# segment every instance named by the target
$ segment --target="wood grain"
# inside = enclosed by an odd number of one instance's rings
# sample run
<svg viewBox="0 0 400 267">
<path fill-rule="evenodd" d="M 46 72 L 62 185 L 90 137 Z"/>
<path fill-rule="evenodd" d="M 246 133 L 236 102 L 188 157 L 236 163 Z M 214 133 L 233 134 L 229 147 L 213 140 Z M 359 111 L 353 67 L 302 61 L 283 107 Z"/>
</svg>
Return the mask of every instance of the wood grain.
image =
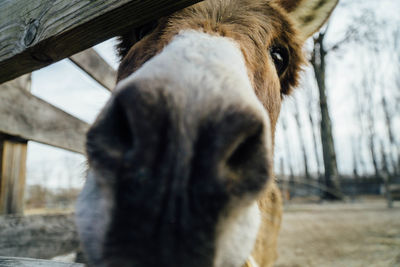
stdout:
<svg viewBox="0 0 400 267">
<path fill-rule="evenodd" d="M 89 125 L 39 98 L 34 96 L 28 92 L 7 83 L 0 86 L 0 132 L 10 135 L 54 146 L 75 152 L 84 154 L 85 135 Z"/>
<path fill-rule="evenodd" d="M 200 1 L 200 0 L 101 0 L 94 1 L 85 0 L 9 0 L 0 2 L 0 83 L 7 81 L 70 56 L 117 35 L 132 27 L 140 25 Z"/>
<path fill-rule="evenodd" d="M 13 141 L 3 139 L 2 152 L 2 165 L 0 168 L 0 214 L 22 214 L 24 206 L 24 199 L 26 172 L 27 142 Z"/>
<path fill-rule="evenodd" d="M 22 214 L 24 209 L 24 199 L 26 175 L 27 142 L 28 141 L 2 134 L 0 137 L 0 195 L 0 214 Z M 29 92 L 31 89 L 31 75 L 29 74 L 20 77 L 8 83 L 8 86 L 24 92 Z"/>
<path fill-rule="evenodd" d="M 100 84 L 111 92 L 114 88 L 116 83 L 116 71 L 96 52 L 92 47 L 86 50 L 74 55 L 70 57 L 70 60 Z"/>
<path fill-rule="evenodd" d="M 66 263 L 53 261 L 43 260 L 34 259 L 22 258 L 4 257 L 0 257 L 0 266 L 3 267 L 84 267 L 84 265 L 83 264 L 73 263 Z"/>
<path fill-rule="evenodd" d="M 15 257 L 22 257 L 48 259 L 53 257 L 70 253 L 78 250 L 79 246 L 78 236 L 75 227 L 73 214 L 58 214 L 56 215 L 42 215 L 20 216 L 0 216 L 0 256 Z M 3 266 L 0 260 L 0 266 Z"/>
</svg>

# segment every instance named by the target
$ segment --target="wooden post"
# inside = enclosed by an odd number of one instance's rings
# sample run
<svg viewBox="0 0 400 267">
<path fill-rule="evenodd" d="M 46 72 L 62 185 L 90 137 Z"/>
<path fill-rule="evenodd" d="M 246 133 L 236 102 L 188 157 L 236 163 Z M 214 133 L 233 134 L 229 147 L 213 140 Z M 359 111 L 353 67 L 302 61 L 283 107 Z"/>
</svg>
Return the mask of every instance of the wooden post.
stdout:
<svg viewBox="0 0 400 267">
<path fill-rule="evenodd" d="M 1 157 L 2 165 L 0 169 L 0 179 L 1 183 L 0 188 L 0 214 L 22 214 L 24 205 L 24 197 L 26 173 L 26 165 L 27 145 L 27 141 L 11 140 L 13 139 L 2 138 L 3 140 L 0 139 L 0 143 L 2 143 Z"/>
<path fill-rule="evenodd" d="M 0 137 L 0 208 L 0 214 L 22 214 L 24 206 L 24 196 L 26 176 L 27 141 L 19 138 L 1 134 Z M 8 86 L 21 88 L 30 91 L 31 83 L 31 75 L 29 74 L 0 86 L 4 88 Z"/>
</svg>

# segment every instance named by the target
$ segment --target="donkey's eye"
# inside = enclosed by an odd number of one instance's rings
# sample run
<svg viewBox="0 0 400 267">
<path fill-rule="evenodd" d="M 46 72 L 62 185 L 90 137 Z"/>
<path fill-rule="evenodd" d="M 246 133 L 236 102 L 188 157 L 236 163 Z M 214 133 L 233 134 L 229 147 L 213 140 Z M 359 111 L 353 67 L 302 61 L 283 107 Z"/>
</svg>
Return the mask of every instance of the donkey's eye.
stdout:
<svg viewBox="0 0 400 267">
<path fill-rule="evenodd" d="M 158 25 L 157 21 L 153 21 L 148 23 L 147 23 L 135 29 L 136 36 L 137 40 L 138 41 L 142 39 L 147 35 L 151 33 Z"/>
<path fill-rule="evenodd" d="M 284 47 L 280 46 L 274 46 L 270 48 L 270 54 L 272 59 L 273 59 L 278 75 L 279 76 L 280 76 L 284 73 L 288 66 L 289 60 L 289 54 L 288 50 Z"/>
</svg>

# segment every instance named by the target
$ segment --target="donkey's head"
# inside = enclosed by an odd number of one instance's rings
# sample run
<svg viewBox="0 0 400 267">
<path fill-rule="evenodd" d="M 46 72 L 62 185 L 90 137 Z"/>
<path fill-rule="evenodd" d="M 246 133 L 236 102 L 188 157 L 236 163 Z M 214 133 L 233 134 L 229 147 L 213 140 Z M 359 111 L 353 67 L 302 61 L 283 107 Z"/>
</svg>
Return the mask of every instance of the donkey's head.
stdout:
<svg viewBox="0 0 400 267">
<path fill-rule="evenodd" d="M 303 62 L 301 46 L 305 39 L 323 25 L 337 1 L 319 0 L 298 1 L 284 0 L 210 0 L 205 1 L 132 31 L 123 36 L 119 49 L 123 59 L 118 72 L 118 83 L 113 95 L 89 131 L 87 138 L 87 149 L 89 168 L 86 184 L 78 202 L 77 219 L 80 236 L 89 262 L 95 266 L 144 266 L 239 267 L 244 263 L 254 249 L 261 220 L 257 201 L 273 179 L 272 164 L 273 135 L 283 95 L 288 94 L 297 82 L 300 66 Z"/>
</svg>

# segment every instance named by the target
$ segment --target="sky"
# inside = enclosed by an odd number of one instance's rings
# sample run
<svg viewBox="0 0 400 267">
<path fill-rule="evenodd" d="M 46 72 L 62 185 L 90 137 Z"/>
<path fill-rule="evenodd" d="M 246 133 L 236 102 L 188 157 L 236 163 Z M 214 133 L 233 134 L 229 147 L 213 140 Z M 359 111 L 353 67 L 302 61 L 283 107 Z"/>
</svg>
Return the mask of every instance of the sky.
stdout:
<svg viewBox="0 0 400 267">
<path fill-rule="evenodd" d="M 360 44 L 350 42 L 335 52 L 327 55 L 328 64 L 326 73 L 327 79 L 327 89 L 329 109 L 333 125 L 333 132 L 337 157 L 339 172 L 343 174 L 351 174 L 353 166 L 353 155 L 352 151 L 354 140 L 360 132 L 359 122 L 355 117 L 355 100 L 354 87 L 359 86 L 362 75 L 372 75 L 372 68 L 363 67 L 369 56 L 369 51 L 365 51 Z M 400 1 L 362 1 L 352 0 L 350 1 L 342 1 L 331 18 L 325 44 L 328 48 L 342 39 L 353 19 L 366 13 L 365 7 L 375 14 L 378 20 L 385 20 L 388 24 L 378 30 L 381 35 L 388 30 L 392 30 L 400 25 Z M 290 146 L 293 150 L 292 159 L 296 162 L 294 171 L 298 173 L 303 171 L 303 165 L 297 133 L 293 116 L 295 102 L 299 104 L 300 114 L 303 124 L 308 126 L 307 112 L 307 95 L 311 93 L 313 97 L 312 105 L 314 112 L 317 112 L 318 100 L 318 95 L 311 68 L 307 68 L 303 75 L 303 82 L 294 95 L 285 100 L 282 110 L 283 116 L 288 115 L 289 127 L 289 132 L 293 133 Z M 376 64 L 380 69 L 386 68 L 386 73 L 381 78 L 383 83 L 382 88 L 373 88 L 374 102 L 380 101 L 380 95 L 391 87 L 393 79 L 387 71 L 398 68 L 398 62 L 393 62 L 391 57 L 393 53 L 388 50 L 387 57 L 379 58 Z M 275 168 L 279 168 L 281 157 L 285 162 L 287 157 L 285 151 L 287 144 L 284 140 L 281 129 L 278 124 L 277 135 L 277 145 L 275 151 Z M 304 131 L 307 142 L 306 148 L 311 170 L 316 172 L 316 164 L 309 127 L 305 127 Z M 358 157 L 366 162 L 366 171 L 372 174 L 373 168 L 369 152 L 366 146 L 358 152 Z M 374 128 L 378 135 L 389 149 L 383 120 L 378 120 Z M 399 110 L 395 110 L 394 118 L 395 132 L 400 133 Z M 363 25 L 361 29 L 368 30 L 368 26 Z M 383 114 L 378 114 L 378 118 L 382 118 Z M 376 112 L 383 113 L 378 108 Z M 377 107 L 381 103 L 375 103 Z M 400 137 L 396 135 L 398 142 Z M 321 156 L 321 147 L 319 151 Z"/>
<path fill-rule="evenodd" d="M 328 56 L 329 64 L 327 72 L 327 81 L 330 111 L 333 123 L 333 131 L 338 162 L 339 172 L 347 174 L 352 172 L 352 143 L 359 130 L 358 122 L 354 118 L 354 95 L 350 92 L 353 84 L 357 84 L 362 73 L 359 69 L 360 59 L 366 56 L 357 45 L 350 44 Z M 34 72 L 32 76 L 32 93 L 41 98 L 75 116 L 89 123 L 93 121 L 111 94 L 89 77 L 67 59 Z M 276 136 L 275 159 L 276 170 L 280 170 L 280 163 L 284 161 L 284 172 L 288 173 L 287 156 L 288 149 L 296 173 L 300 173 L 304 170 L 296 126 L 293 118 L 294 104 L 298 103 L 304 133 L 311 171 L 316 172 L 316 162 L 306 110 L 309 105 L 313 108 L 313 113 L 317 112 L 317 90 L 313 81 L 313 72 L 308 66 L 303 73 L 302 84 L 298 90 L 291 96 L 286 98 L 283 105 L 282 113 L 288 124 L 289 143 L 285 141 L 281 123 L 278 123 Z M 29 141 L 27 164 L 27 184 L 40 184 L 53 188 L 80 187 L 84 184 L 85 164 L 85 158 L 81 155 Z M 348 0 L 342 2 L 332 16 L 327 37 L 327 44 L 332 44 L 342 39 L 353 17 L 362 15 L 364 11 L 363 7 L 368 6 L 372 8 L 379 18 L 388 19 L 392 23 L 399 22 L 400 6 L 400 1 L 396 0 L 370 1 Z M 114 53 L 115 39 L 111 39 L 94 47 L 97 51 L 115 69 L 118 65 L 118 59 Z M 368 152 L 363 150 L 358 153 L 368 164 L 368 172 L 372 171 L 372 166 L 369 161 Z M 395 116 L 395 130 L 400 133 L 400 121 L 399 116 Z M 375 128 L 384 136 L 382 123 Z M 310 105 L 306 100 L 310 93 L 313 97 Z M 389 57 L 382 62 L 390 61 Z M 318 149 L 321 156 L 320 143 Z"/>
<path fill-rule="evenodd" d="M 70 60 L 66 59 L 37 71 L 33 72 L 32 77 L 32 94 L 48 102 L 88 123 L 92 123 L 101 109 L 104 105 L 111 94 L 77 67 Z M 28 146 L 27 169 L 27 184 L 41 184 L 52 188 L 79 187 L 83 185 L 86 166 L 84 156 L 71 152 L 34 142 L 29 142 Z M 115 69 L 118 65 L 118 60 L 114 52 L 115 39 L 111 39 L 94 47 L 97 52 Z"/>
</svg>

